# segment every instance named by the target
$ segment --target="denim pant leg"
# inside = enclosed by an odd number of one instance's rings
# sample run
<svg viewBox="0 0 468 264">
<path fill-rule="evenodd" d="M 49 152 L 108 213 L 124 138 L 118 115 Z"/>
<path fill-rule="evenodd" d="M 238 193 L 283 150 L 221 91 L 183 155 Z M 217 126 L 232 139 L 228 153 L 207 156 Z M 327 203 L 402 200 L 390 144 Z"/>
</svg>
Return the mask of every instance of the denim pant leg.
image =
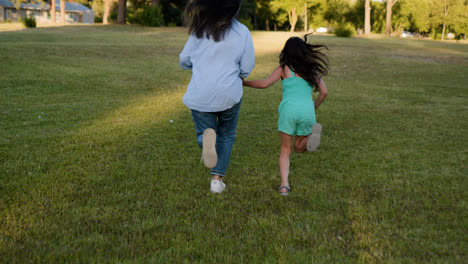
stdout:
<svg viewBox="0 0 468 264">
<path fill-rule="evenodd" d="M 235 140 L 237 123 L 240 110 L 241 101 L 231 108 L 220 112 L 200 112 L 192 109 L 192 115 L 196 130 L 197 136 L 197 142 L 200 147 L 202 147 L 202 139 L 203 131 L 207 128 L 213 128 L 216 132 L 217 136 L 216 145 L 216 149 L 218 157 L 217 165 L 211 170 L 211 174 L 215 174 L 224 177 L 229 163 L 233 145 Z"/>
</svg>

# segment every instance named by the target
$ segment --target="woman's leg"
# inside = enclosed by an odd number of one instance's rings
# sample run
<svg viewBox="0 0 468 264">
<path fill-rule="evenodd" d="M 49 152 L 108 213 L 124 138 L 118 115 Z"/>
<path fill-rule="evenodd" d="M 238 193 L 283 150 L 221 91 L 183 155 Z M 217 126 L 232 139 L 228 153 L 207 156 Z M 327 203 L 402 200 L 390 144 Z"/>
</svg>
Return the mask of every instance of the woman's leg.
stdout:
<svg viewBox="0 0 468 264">
<path fill-rule="evenodd" d="M 216 113 L 206 112 L 202 112 L 195 110 L 191 110 L 192 114 L 193 121 L 195 125 L 196 134 L 197 140 L 197 144 L 201 147 L 199 148 L 203 148 L 202 140 L 205 129 L 210 128 L 214 129 L 216 132 L 217 117 Z"/>
<path fill-rule="evenodd" d="M 236 130 L 238 118 L 240 110 L 241 102 L 240 102 L 231 108 L 221 112 L 217 112 L 217 125 L 215 129 L 217 134 L 216 145 L 216 150 L 218 154 L 218 160 L 217 164 L 211 171 L 211 173 L 214 177 L 219 176 L 224 177 L 229 164 L 230 159 L 233 146 L 236 136 Z"/>
<path fill-rule="evenodd" d="M 292 140 L 292 136 L 282 132 L 280 132 L 281 144 L 281 150 L 280 154 L 279 163 L 281 178 L 281 186 L 285 186 L 289 187 L 288 177 L 289 175 L 290 159 Z M 280 191 L 283 192 L 287 192 L 284 189 Z"/>
</svg>

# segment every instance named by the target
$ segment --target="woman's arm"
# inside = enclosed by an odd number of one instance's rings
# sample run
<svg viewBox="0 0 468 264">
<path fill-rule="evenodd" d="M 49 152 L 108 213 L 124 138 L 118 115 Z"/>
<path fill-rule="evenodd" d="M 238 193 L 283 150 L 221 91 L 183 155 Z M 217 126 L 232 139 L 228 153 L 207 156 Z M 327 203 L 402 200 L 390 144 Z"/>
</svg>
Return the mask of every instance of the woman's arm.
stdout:
<svg viewBox="0 0 468 264">
<path fill-rule="evenodd" d="M 191 52 L 194 45 L 194 36 L 190 34 L 189 38 L 186 43 L 183 50 L 182 51 L 179 55 L 179 63 L 182 68 L 188 70 L 192 69 L 192 63 L 190 59 Z"/>
<path fill-rule="evenodd" d="M 243 78 L 247 78 L 253 69 L 255 65 L 255 55 L 253 43 L 250 32 L 247 31 L 245 39 L 244 49 L 240 62 L 240 77 Z"/>
<path fill-rule="evenodd" d="M 281 66 L 278 66 L 273 72 L 270 76 L 265 79 L 261 80 L 254 80 L 246 81 L 248 80 L 243 80 L 243 85 L 248 86 L 254 88 L 262 89 L 266 88 L 270 86 L 280 79 L 280 78 L 282 74 L 283 70 Z"/>
<path fill-rule="evenodd" d="M 325 99 L 328 93 L 328 91 L 324 82 L 323 82 L 321 78 L 318 84 L 319 94 L 319 95 L 314 103 L 315 108 L 316 110 Z"/>
</svg>

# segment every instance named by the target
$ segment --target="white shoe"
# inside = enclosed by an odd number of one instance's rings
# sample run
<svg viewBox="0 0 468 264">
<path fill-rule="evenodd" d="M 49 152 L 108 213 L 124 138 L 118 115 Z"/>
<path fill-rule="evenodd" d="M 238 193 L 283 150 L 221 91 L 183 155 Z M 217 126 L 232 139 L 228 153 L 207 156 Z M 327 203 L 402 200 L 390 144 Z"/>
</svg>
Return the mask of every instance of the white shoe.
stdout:
<svg viewBox="0 0 468 264">
<path fill-rule="evenodd" d="M 312 133 L 307 142 L 307 150 L 310 151 L 316 151 L 318 147 L 320 144 L 320 139 L 322 128 L 322 127 L 319 123 L 315 123 L 312 127 Z"/>
<path fill-rule="evenodd" d="M 226 187 L 225 183 L 222 182 L 222 180 L 211 180 L 211 189 L 210 187 L 211 192 L 218 193 L 222 193 Z"/>
<path fill-rule="evenodd" d="M 211 128 L 206 128 L 203 133 L 202 154 L 202 159 L 204 163 L 205 166 L 209 168 L 213 168 L 215 167 L 217 163 L 216 142 L 216 132 Z"/>
</svg>

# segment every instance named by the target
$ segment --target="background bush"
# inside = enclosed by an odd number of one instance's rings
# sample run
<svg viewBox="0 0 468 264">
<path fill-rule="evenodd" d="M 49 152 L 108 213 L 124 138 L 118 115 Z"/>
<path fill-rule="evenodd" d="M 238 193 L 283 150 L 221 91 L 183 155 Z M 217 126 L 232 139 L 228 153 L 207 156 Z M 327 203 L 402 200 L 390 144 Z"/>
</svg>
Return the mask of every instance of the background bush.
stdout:
<svg viewBox="0 0 468 264">
<path fill-rule="evenodd" d="M 356 33 L 356 31 L 353 25 L 349 23 L 341 23 L 335 28 L 334 32 L 336 36 L 341 37 L 353 37 Z"/>
<path fill-rule="evenodd" d="M 31 16 L 32 17 L 25 17 L 22 21 L 22 22 L 25 27 L 32 28 L 36 28 L 36 21 L 35 17 Z"/>
<path fill-rule="evenodd" d="M 182 13 L 183 9 L 180 9 L 168 0 L 161 0 L 160 5 L 164 20 L 166 26 L 182 26 Z"/>
<path fill-rule="evenodd" d="M 163 26 L 164 24 L 164 17 L 161 8 L 157 6 L 151 7 L 153 6 L 145 6 L 142 8 L 137 9 L 134 13 L 128 13 L 128 19 L 130 23 L 135 24 L 139 24 L 145 26 L 156 27 Z"/>
</svg>

